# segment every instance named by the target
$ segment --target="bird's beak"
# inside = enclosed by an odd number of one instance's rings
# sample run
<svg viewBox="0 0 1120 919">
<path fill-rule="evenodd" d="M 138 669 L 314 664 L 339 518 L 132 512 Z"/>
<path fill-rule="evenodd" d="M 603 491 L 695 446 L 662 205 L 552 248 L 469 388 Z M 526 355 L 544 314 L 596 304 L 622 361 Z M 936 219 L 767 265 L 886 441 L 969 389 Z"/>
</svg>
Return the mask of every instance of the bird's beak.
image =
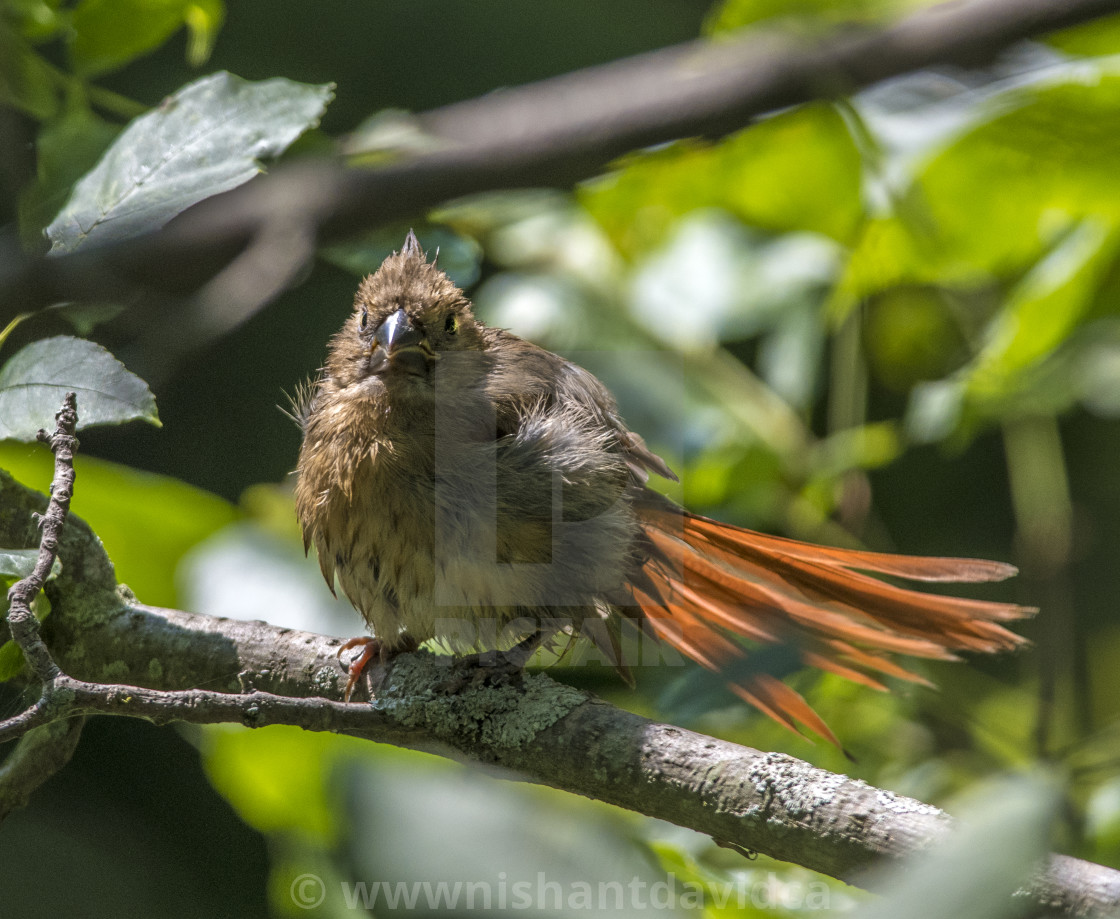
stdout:
<svg viewBox="0 0 1120 919">
<path fill-rule="evenodd" d="M 427 370 L 427 361 L 435 357 L 423 334 L 416 329 L 403 309 L 398 309 L 381 323 L 373 337 L 369 359 L 370 371 L 375 374 L 384 373 L 392 363 L 410 372 L 425 374 Z"/>
</svg>

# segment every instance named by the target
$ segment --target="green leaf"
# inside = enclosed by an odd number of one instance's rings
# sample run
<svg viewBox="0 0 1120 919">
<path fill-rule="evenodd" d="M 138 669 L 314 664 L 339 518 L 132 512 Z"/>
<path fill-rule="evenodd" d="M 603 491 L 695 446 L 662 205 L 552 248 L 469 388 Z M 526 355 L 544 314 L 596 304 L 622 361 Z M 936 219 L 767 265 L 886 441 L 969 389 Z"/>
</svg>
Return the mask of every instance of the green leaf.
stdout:
<svg viewBox="0 0 1120 919">
<path fill-rule="evenodd" d="M 217 35 L 225 18 L 225 7 L 222 0 L 194 0 L 186 5 L 184 17 L 188 30 L 187 60 L 192 67 L 200 67 L 210 58 Z"/>
<path fill-rule="evenodd" d="M 66 302 L 49 307 L 52 313 L 66 320 L 80 337 L 88 336 L 97 325 L 110 321 L 122 312 L 125 308 L 123 304 L 117 303 L 95 302 Z"/>
<path fill-rule="evenodd" d="M 902 13 L 909 7 L 928 5 L 936 0 L 928 0 L 924 5 L 910 0 L 723 0 L 709 15 L 705 28 L 706 34 L 719 34 L 768 20 L 779 19 L 785 21 L 796 19 L 807 29 L 820 32 L 835 28 L 838 23 L 866 23 L 875 22 Z"/>
<path fill-rule="evenodd" d="M 715 145 L 685 143 L 630 158 L 622 169 L 581 190 L 581 200 L 624 252 L 632 254 L 661 244 L 677 217 L 697 209 L 717 207 L 729 210 L 745 222 L 769 231 L 809 230 L 847 243 L 854 235 L 863 216 L 861 155 L 843 116 L 834 106 L 821 103 L 809 105 L 772 117 Z"/>
<path fill-rule="evenodd" d="M 1046 43 L 1069 54 L 1089 56 L 1115 54 L 1120 52 L 1120 15 L 1113 15 L 1094 19 L 1087 23 L 1051 34 L 1045 38 Z"/>
<path fill-rule="evenodd" d="M 101 424 L 115 424 L 138 419 L 160 426 L 154 398 L 146 383 L 130 372 L 105 349 L 91 341 L 65 336 L 59 336 L 34 342 L 24 347 L 0 368 L 0 439 L 34 441 L 39 428 L 49 428 L 67 390 L 76 392 L 78 401 L 79 429 Z"/>
<path fill-rule="evenodd" d="M 186 552 L 238 518 L 236 509 L 226 500 L 172 478 L 138 470 L 79 453 L 74 459 L 77 483 L 71 511 L 86 521 L 101 540 L 114 565 L 119 580 L 127 583 L 145 602 L 164 606 L 182 606 L 175 582 L 175 573 Z M 28 486 L 46 493 L 52 477 L 53 461 L 49 451 L 9 441 L 0 443 L 0 466 Z"/>
<path fill-rule="evenodd" d="M 29 576 L 33 571 L 39 555 L 39 548 L 21 549 L 0 549 L 0 580 L 7 579 L 13 582 Z M 61 562 L 56 558 L 47 579 L 55 577 L 61 569 Z"/>
<path fill-rule="evenodd" d="M 1015 389 L 1020 375 L 1061 346 L 1088 313 L 1105 275 L 1120 251 L 1120 230 L 1097 220 L 1086 220 L 1065 238 L 1015 286 L 993 325 L 989 341 L 966 376 L 966 398 L 973 400 L 991 400 L 1007 396 Z"/>
<path fill-rule="evenodd" d="M 0 645 L 0 682 L 5 682 L 17 676 L 24 667 L 24 655 L 18 645 L 13 640 L 9 640 Z"/>
<path fill-rule="evenodd" d="M 54 251 L 71 251 L 92 239 L 100 243 L 127 238 L 159 228 L 183 210 L 201 200 L 241 185 L 262 170 L 260 158 L 278 156 L 304 131 L 317 124 L 333 94 L 332 85 L 309 86 L 280 78 L 255 83 L 221 72 L 188 84 L 152 111 L 133 120 L 93 170 L 78 183 L 67 205 L 46 230 Z"/>
<path fill-rule="evenodd" d="M 1069 62 L 1044 69 L 1027 84 L 1017 80 L 970 111 L 965 128 L 929 154 L 917 168 L 911 185 L 896 195 L 893 214 L 865 223 L 832 302 L 840 311 L 860 299 L 902 284 L 984 288 L 1005 279 L 1012 279 L 1043 256 L 1085 217 L 1093 216 L 1111 223 L 1120 222 L 1120 175 L 1115 168 L 1120 152 L 1120 56 Z"/>
<path fill-rule="evenodd" d="M 337 832 L 338 816 L 327 798 L 327 773 L 339 757 L 348 751 L 357 752 L 353 739 L 335 735 L 310 733 L 286 726 L 278 726 L 265 731 L 252 732 L 223 724 L 202 734 L 203 761 L 212 785 L 232 804 L 247 823 L 266 833 L 296 833 L 324 843 L 332 842 Z"/>
<path fill-rule="evenodd" d="M 5 11 L 9 21 L 15 25 L 20 34 L 33 42 L 42 42 L 52 37 L 65 27 L 65 17 L 59 10 L 60 0 L 7 0 Z"/>
<path fill-rule="evenodd" d="M 910 286 L 902 285 L 869 300 L 862 335 L 870 364 L 879 380 L 898 392 L 908 392 L 916 383 L 943 378 L 957 369 L 971 357 L 968 344 L 957 316 L 966 310 L 975 315 L 980 312 L 974 300 L 959 302 L 948 289 L 935 286 Z"/>
<path fill-rule="evenodd" d="M 74 33 L 70 54 L 75 71 L 87 77 L 118 69 L 136 58 L 156 49 L 185 24 L 192 30 L 192 44 L 201 41 L 202 58 L 197 61 L 198 51 L 190 51 L 191 63 L 195 65 L 202 62 L 224 15 L 224 6 L 217 0 L 82 0 L 73 11 L 71 23 Z"/>
<path fill-rule="evenodd" d="M 15 34 L 0 17 L 0 104 L 10 106 L 41 120 L 52 116 L 59 106 L 59 95 L 56 79 L 49 64 L 35 52 L 24 38 Z"/>
<path fill-rule="evenodd" d="M 1035 85 L 1002 93 L 983 106 L 988 116 L 927 165 L 920 184 L 930 208 L 930 216 L 940 235 L 965 257 L 968 252 L 981 270 L 998 271 L 1031 257 L 1052 243 L 1081 214 L 1120 214 L 1120 179 L 1114 167 L 1120 150 L 1120 56 L 1097 62 L 1075 62 L 1059 69 L 1057 75 Z"/>
<path fill-rule="evenodd" d="M 42 125 L 36 140 L 37 164 L 37 178 L 21 192 L 19 204 L 20 235 L 27 248 L 46 247 L 44 228 L 65 203 L 76 182 L 94 166 L 120 132 L 121 127 L 98 116 L 89 108 L 84 99 L 79 99 Z"/>
<path fill-rule="evenodd" d="M 21 313 L 12 318 L 4 328 L 0 330 L 0 348 L 15 329 L 26 319 L 30 317 L 33 313 Z"/>
</svg>

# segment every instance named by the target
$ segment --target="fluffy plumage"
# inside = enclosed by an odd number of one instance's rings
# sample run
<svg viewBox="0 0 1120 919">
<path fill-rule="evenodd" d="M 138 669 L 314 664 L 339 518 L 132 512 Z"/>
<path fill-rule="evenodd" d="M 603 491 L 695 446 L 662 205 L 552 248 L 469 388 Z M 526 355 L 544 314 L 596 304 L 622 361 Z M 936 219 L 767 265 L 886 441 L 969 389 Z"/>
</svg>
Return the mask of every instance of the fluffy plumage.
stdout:
<svg viewBox="0 0 1120 919">
<path fill-rule="evenodd" d="M 475 319 L 463 293 L 423 254 L 411 233 L 404 246 L 360 285 L 351 317 L 331 342 L 325 369 L 297 410 L 305 433 L 298 466 L 297 508 L 306 547 L 314 544 L 328 585 L 339 584 L 388 653 L 434 637 L 461 648 L 508 644 L 538 628 L 548 632 L 568 625 L 589 637 L 629 676 L 620 654 L 623 624 L 648 632 L 712 670 L 724 670 L 748 652 L 738 637 L 760 644 L 789 643 L 806 663 L 882 690 L 884 675 L 919 681 L 893 655 L 947 659 L 959 651 L 1001 651 L 1023 642 L 1002 624 L 1033 612 L 1025 607 L 922 593 L 900 587 L 872 575 L 923 581 L 998 581 L 1015 573 L 1010 565 L 980 560 L 911 557 L 816 546 L 748 531 L 686 512 L 645 486 L 648 475 L 674 475 L 622 421 L 612 396 L 592 374 L 550 352 Z M 828 727 L 793 689 L 764 673 L 731 685 L 735 693 L 791 729 L 808 728 L 835 742 Z"/>
</svg>

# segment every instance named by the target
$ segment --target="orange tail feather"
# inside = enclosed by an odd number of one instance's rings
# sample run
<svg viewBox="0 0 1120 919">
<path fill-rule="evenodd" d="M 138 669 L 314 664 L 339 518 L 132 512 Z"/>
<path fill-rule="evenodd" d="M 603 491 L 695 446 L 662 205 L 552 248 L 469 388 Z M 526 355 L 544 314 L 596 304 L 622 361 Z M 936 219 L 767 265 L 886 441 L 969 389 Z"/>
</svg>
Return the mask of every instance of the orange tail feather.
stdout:
<svg viewBox="0 0 1120 919">
<path fill-rule="evenodd" d="M 978 582 L 1003 580 L 1017 571 L 1012 565 L 984 560 L 906 556 L 819 546 L 753 532 L 685 512 L 649 491 L 637 503 L 650 554 L 630 579 L 633 597 L 652 633 L 709 669 L 723 671 L 747 653 L 730 635 L 765 644 L 784 642 L 797 648 L 805 664 L 884 690 L 883 675 L 929 684 L 889 656 L 896 653 L 922 658 L 955 659 L 954 651 L 1001 651 L 1017 647 L 1026 641 L 999 623 L 1030 616 L 1034 609 L 1010 604 L 922 593 L 877 579 L 864 572 L 928 582 Z M 756 673 L 730 685 L 736 694 L 793 731 L 804 727 L 839 745 L 828 727 L 799 694 L 771 675 Z"/>
</svg>

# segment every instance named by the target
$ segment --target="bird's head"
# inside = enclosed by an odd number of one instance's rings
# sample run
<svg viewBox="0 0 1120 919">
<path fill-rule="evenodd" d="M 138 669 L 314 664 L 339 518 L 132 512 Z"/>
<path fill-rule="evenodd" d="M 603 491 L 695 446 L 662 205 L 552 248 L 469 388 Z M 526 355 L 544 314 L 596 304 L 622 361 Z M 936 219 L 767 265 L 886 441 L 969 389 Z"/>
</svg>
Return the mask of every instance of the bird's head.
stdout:
<svg viewBox="0 0 1120 919">
<path fill-rule="evenodd" d="M 428 261 L 414 234 L 410 231 L 401 250 L 388 257 L 376 272 L 365 279 L 356 292 L 354 312 L 331 342 L 325 373 L 341 388 L 369 381 L 377 381 L 388 387 L 430 385 L 437 363 L 450 352 L 483 350 L 482 326 L 474 317 L 464 293 L 434 263 Z"/>
</svg>

